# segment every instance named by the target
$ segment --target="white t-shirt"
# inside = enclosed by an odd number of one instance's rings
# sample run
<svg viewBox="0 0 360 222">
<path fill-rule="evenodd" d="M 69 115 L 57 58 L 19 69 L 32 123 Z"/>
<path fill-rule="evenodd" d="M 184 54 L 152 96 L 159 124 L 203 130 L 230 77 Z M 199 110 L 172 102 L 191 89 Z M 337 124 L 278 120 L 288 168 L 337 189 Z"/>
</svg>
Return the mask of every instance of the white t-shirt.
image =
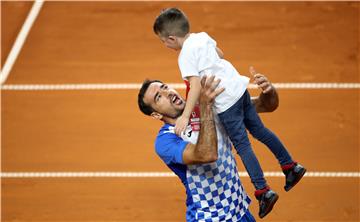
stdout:
<svg viewBox="0 0 360 222">
<path fill-rule="evenodd" d="M 225 111 L 237 102 L 245 92 L 250 79 L 245 76 L 241 76 L 233 66 L 231 63 L 219 57 L 216 51 L 216 41 L 211 38 L 207 33 L 203 32 L 200 33 L 192 33 L 184 42 L 178 58 L 178 63 L 183 80 L 190 76 L 199 76 L 200 78 L 204 75 L 214 75 L 221 80 L 219 87 L 224 87 L 225 91 L 216 97 L 214 105 L 215 111 L 217 114 Z"/>
</svg>

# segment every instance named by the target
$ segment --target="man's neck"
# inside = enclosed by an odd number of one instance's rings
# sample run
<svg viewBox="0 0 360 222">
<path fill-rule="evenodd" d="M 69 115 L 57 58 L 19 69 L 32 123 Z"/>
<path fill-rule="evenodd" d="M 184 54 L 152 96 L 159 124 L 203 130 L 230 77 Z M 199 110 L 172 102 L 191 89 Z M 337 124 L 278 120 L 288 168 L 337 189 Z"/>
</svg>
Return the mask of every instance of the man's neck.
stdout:
<svg viewBox="0 0 360 222">
<path fill-rule="evenodd" d="M 163 122 L 167 124 L 175 125 L 177 118 L 173 118 L 164 116 L 162 119 Z"/>
</svg>

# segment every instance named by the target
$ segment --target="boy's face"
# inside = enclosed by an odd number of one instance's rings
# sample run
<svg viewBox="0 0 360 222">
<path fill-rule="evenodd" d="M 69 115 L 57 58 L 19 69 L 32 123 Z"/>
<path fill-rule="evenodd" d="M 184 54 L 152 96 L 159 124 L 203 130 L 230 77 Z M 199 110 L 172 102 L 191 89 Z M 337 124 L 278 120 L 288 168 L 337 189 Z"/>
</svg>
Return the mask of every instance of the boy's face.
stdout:
<svg viewBox="0 0 360 222">
<path fill-rule="evenodd" d="M 177 40 L 178 39 L 174 36 L 162 37 L 164 36 L 159 36 L 160 39 L 164 45 L 168 48 L 172 49 L 177 50 L 181 49 L 181 46 Z"/>
</svg>

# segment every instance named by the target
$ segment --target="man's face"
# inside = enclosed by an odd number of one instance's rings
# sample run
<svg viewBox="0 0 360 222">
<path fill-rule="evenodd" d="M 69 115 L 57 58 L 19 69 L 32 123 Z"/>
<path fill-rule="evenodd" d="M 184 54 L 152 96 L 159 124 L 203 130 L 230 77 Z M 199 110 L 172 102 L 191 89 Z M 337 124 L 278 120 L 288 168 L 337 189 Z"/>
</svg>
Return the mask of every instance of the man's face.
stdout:
<svg viewBox="0 0 360 222">
<path fill-rule="evenodd" d="M 144 102 L 149 105 L 158 113 L 166 117 L 175 118 L 179 117 L 182 113 L 185 107 L 185 101 L 181 97 L 174 89 L 170 88 L 165 84 L 157 82 L 152 82 L 148 88 L 144 96 Z"/>
</svg>

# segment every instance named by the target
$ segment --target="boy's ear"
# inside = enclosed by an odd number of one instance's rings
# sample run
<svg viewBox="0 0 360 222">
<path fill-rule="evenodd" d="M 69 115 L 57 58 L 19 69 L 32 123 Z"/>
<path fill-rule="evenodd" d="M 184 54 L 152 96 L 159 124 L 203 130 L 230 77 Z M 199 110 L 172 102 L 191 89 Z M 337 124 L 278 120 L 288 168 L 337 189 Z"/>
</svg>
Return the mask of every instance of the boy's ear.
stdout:
<svg viewBox="0 0 360 222">
<path fill-rule="evenodd" d="M 153 112 L 152 114 L 151 112 L 151 117 L 155 119 L 160 120 L 163 118 L 163 115 L 159 113 L 155 112 Z"/>
<path fill-rule="evenodd" d="M 174 36 L 170 35 L 169 37 L 168 35 L 168 39 L 172 41 L 176 41 L 176 36 Z"/>
</svg>

